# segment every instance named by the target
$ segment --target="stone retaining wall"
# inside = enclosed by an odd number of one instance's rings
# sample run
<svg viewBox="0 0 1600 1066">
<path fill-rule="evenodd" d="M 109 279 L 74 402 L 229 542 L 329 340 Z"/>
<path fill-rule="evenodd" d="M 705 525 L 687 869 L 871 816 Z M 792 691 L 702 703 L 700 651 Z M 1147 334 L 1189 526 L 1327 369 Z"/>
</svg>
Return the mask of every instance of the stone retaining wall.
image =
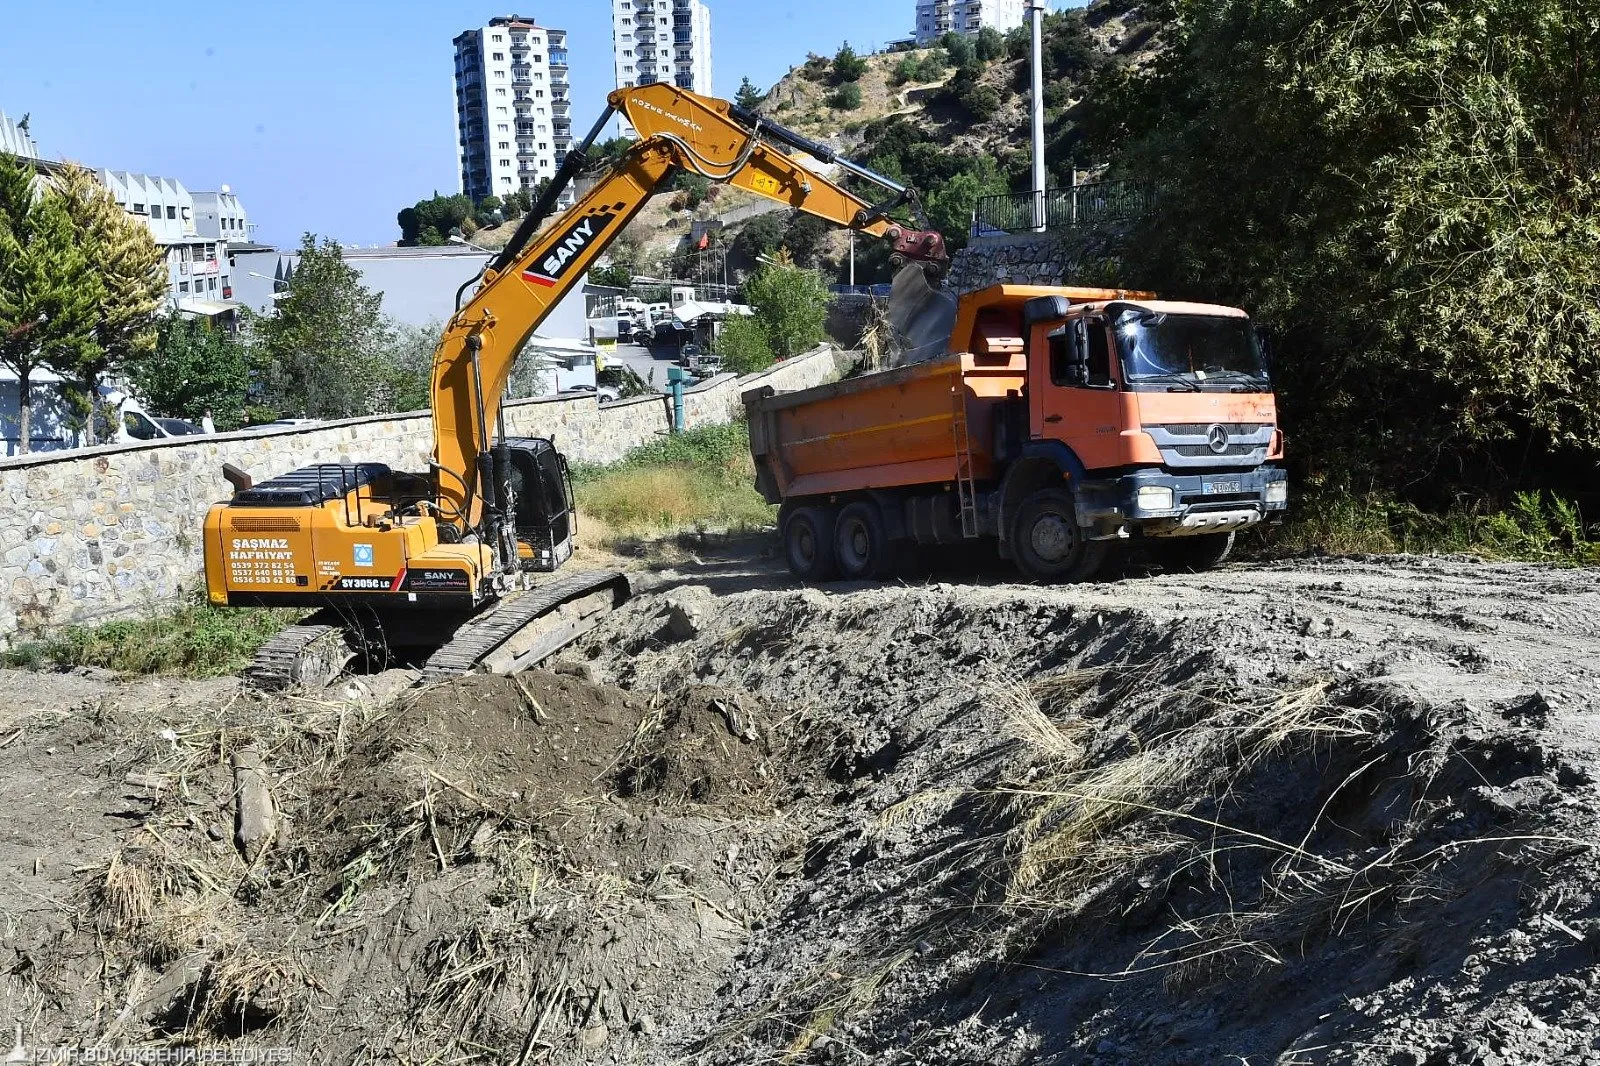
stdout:
<svg viewBox="0 0 1600 1066">
<path fill-rule="evenodd" d="M 197 585 L 201 578 L 203 520 L 209 506 L 232 492 L 220 473 L 225 462 L 247 470 L 259 480 L 318 462 L 374 461 L 405 470 L 426 470 L 432 451 L 432 420 L 427 411 L 325 423 L 301 429 L 231 433 L 0 459 L 0 646 L 16 633 L 140 612 Z M 671 429 L 671 398 L 643 397 L 602 406 L 590 397 L 523 400 L 505 407 L 510 435 L 553 437 L 573 462 L 608 463 Z M 841 355 L 825 346 L 754 376 L 723 375 L 687 390 L 685 408 L 687 426 L 728 423 L 741 415 L 740 393 L 765 384 L 789 392 L 835 379 Z"/>
<path fill-rule="evenodd" d="M 1031 233 L 977 238 L 954 255 L 947 287 L 957 293 L 973 291 L 999 283 L 1038 285 L 1108 285 L 1107 277 L 1116 265 L 1111 253 L 1116 234 L 1104 228 L 1087 227 L 1059 232 Z"/>
</svg>

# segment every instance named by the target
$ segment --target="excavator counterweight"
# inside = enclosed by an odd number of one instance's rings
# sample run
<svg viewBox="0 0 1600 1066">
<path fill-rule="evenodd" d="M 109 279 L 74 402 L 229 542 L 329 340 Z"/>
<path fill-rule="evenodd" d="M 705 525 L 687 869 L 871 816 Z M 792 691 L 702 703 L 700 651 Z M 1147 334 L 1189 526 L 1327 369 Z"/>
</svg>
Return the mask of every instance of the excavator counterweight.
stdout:
<svg viewBox="0 0 1600 1066">
<path fill-rule="evenodd" d="M 324 464 L 256 482 L 244 471 L 232 471 L 233 497 L 209 510 L 204 543 L 208 598 L 218 605 L 301 607 L 318 613 L 265 647 L 247 676 L 265 688 L 329 680 L 354 653 L 381 658 L 392 648 L 426 649 L 430 679 L 480 668 L 522 669 L 629 595 L 624 575 L 607 572 L 550 578 L 572 556 L 576 520 L 566 460 L 549 440 L 505 437 L 499 413 L 514 362 L 537 328 L 676 170 L 697 173 L 891 243 L 891 261 L 937 275 L 949 265 L 943 238 L 927 229 L 916 192 L 780 125 L 721 101 L 662 84 L 616 91 L 586 139 L 569 153 L 551 183 L 503 250 L 457 294 L 457 308 L 436 350 L 432 369 L 433 461 L 427 472 L 399 472 L 377 463 Z M 640 138 L 563 212 L 557 207 L 589 165 L 588 151 L 616 113 L 637 129 Z M 839 183 L 845 179 L 883 194 L 875 203 Z M 910 213 L 916 227 L 894 221 L 895 212 Z M 531 625 L 544 635 L 524 640 Z"/>
</svg>

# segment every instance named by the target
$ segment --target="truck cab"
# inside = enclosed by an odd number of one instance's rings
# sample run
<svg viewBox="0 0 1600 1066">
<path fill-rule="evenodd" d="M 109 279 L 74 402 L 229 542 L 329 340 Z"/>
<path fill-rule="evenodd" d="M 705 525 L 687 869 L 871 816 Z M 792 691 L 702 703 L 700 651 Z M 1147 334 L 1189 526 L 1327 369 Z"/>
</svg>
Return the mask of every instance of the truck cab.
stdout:
<svg viewBox="0 0 1600 1066">
<path fill-rule="evenodd" d="M 1081 468 L 1077 519 L 1095 537 L 1120 537 L 1131 533 L 1152 538 L 1224 534 L 1259 523 L 1287 504 L 1287 483 L 1281 465 L 1283 446 L 1269 372 L 1251 322 L 1243 310 L 1219 305 L 1139 299 L 1072 304 L 1062 297 L 1043 297 L 1024 304 L 1029 440 L 1036 454 L 1049 452 L 1051 442 L 1066 446 L 1059 459 Z"/>
</svg>

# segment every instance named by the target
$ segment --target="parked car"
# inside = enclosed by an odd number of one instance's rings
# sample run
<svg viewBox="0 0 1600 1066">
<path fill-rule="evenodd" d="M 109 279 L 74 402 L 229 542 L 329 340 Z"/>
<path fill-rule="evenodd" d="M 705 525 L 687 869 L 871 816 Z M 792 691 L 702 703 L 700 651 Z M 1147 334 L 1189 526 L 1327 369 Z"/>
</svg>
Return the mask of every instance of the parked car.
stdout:
<svg viewBox="0 0 1600 1066">
<path fill-rule="evenodd" d="M 200 427 L 183 419 L 167 417 L 155 418 L 156 422 L 172 436 L 195 435 L 205 432 Z"/>
</svg>

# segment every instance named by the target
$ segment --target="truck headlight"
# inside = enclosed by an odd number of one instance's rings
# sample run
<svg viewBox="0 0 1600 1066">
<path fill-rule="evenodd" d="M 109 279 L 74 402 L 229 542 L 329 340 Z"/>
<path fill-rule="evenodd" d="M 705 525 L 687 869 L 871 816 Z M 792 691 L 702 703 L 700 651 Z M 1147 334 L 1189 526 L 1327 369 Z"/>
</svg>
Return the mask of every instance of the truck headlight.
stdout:
<svg viewBox="0 0 1600 1066">
<path fill-rule="evenodd" d="M 1281 480 L 1268 483 L 1265 489 L 1264 500 L 1269 505 L 1282 505 L 1287 503 L 1288 490 L 1286 481 Z"/>
<path fill-rule="evenodd" d="M 1174 496 L 1173 491 L 1170 487 L 1150 485 L 1138 488 L 1137 503 L 1140 510 L 1156 511 L 1173 509 L 1174 503 Z"/>
</svg>

